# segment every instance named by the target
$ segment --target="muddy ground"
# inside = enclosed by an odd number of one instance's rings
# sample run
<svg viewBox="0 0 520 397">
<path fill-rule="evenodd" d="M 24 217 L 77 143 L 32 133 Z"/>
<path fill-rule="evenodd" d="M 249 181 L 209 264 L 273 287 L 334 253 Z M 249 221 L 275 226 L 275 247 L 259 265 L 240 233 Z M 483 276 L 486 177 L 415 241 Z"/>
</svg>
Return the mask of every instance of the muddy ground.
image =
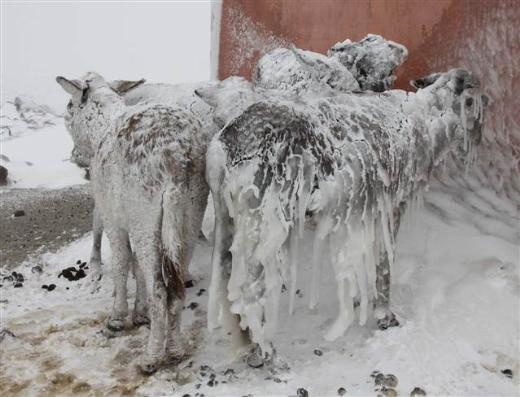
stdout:
<svg viewBox="0 0 520 397">
<path fill-rule="evenodd" d="M 79 237 L 92 229 L 92 222 L 93 200 L 90 194 L 89 185 L 80 185 L 62 189 L 52 190 L 26 189 L 16 189 L 0 192 L 0 268 L 5 269 L 13 268 L 27 259 L 47 251 L 54 251 L 66 244 L 75 240 Z M 15 217 L 15 212 L 23 211 L 24 215 Z"/>
</svg>

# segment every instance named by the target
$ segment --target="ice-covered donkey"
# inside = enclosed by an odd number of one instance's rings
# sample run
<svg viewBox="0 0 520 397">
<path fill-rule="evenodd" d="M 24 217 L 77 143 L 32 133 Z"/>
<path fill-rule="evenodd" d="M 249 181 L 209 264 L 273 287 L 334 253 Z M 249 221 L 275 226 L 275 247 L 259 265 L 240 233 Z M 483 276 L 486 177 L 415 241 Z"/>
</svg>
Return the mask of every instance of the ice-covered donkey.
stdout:
<svg viewBox="0 0 520 397">
<path fill-rule="evenodd" d="M 358 42 L 352 42 L 348 39 L 331 47 L 327 56 L 322 54 L 295 48 L 278 48 L 264 55 L 258 62 L 253 73 L 253 84 L 257 87 L 293 92 L 297 94 L 316 94 L 325 95 L 331 93 L 373 90 L 371 91 L 381 92 L 391 88 L 396 78 L 395 73 L 396 68 L 404 62 L 408 53 L 405 47 L 397 43 L 385 39 L 381 36 L 370 34 Z"/>
<path fill-rule="evenodd" d="M 214 83 L 173 84 L 144 84 L 144 80 L 134 81 L 116 80 L 109 83 L 110 87 L 123 97 L 126 105 L 149 104 L 158 104 L 178 106 L 191 110 L 197 117 L 201 124 L 201 128 L 206 131 L 205 135 L 210 139 L 218 130 L 212 116 L 212 108 L 193 93 L 196 88 L 210 86 Z M 73 139 L 74 147 L 71 160 L 83 168 L 89 168 L 93 155 L 93 151 L 88 135 L 84 133 L 82 125 L 71 121 L 67 115 L 67 127 Z M 93 217 L 93 242 L 89 265 L 91 278 L 94 282 L 92 286 L 93 292 L 98 289 L 102 274 L 101 257 L 101 248 L 103 228 L 102 220 L 95 206 Z M 134 273 L 140 269 L 133 267 Z M 137 272 L 136 279 L 140 276 Z M 72 107 L 72 101 L 68 105 Z"/>
<path fill-rule="evenodd" d="M 282 284 L 289 286 L 289 311 L 293 311 L 299 259 L 299 245 L 307 215 L 311 214 L 316 224 L 310 306 L 318 304 L 319 275 L 323 263 L 330 262 L 336 280 L 339 305 L 338 318 L 325 335 L 328 340 L 342 335 L 355 318 L 354 299 L 359 301 L 359 323 L 364 324 L 372 312 L 381 328 L 398 324 L 389 308 L 390 274 L 400 216 L 417 191 L 426 185 L 432 170 L 451 154 L 462 160 L 472 159 L 474 145 L 480 141 L 483 112 L 482 92 L 478 79 L 469 71 L 455 69 L 448 72 L 428 76 L 412 83 L 419 89 L 416 93 L 394 90 L 380 94 L 372 93 L 349 94 L 291 102 L 279 100 L 261 101 L 252 105 L 214 137 L 207 152 L 207 175 L 215 206 L 216 224 L 207 326 L 214 328 L 227 322 L 237 332 L 246 329 L 254 345 L 247 361 L 254 367 L 272 358 Z"/>
<path fill-rule="evenodd" d="M 58 77 L 57 81 L 72 97 L 68 110 L 68 123 L 70 127 L 85 134 L 93 153 L 90 165 L 94 198 L 111 246 L 115 291 L 114 306 L 107 325 L 113 329 L 121 329 L 128 311 L 126 284 L 129 264 L 134 249 L 140 268 L 143 272 L 149 297 L 149 311 L 151 326 L 146 353 L 139 364 L 144 372 L 151 373 L 169 356 L 179 354 L 181 349 L 179 343 L 180 319 L 185 291 L 183 283 L 196 238 L 199 232 L 207 200 L 208 188 L 204 177 L 206 148 L 209 140 L 194 114 L 185 108 L 155 104 L 127 106 L 121 96 L 100 76 L 90 72 L 80 81 Z M 134 316 L 145 316 L 146 301 L 136 301 Z"/>
</svg>

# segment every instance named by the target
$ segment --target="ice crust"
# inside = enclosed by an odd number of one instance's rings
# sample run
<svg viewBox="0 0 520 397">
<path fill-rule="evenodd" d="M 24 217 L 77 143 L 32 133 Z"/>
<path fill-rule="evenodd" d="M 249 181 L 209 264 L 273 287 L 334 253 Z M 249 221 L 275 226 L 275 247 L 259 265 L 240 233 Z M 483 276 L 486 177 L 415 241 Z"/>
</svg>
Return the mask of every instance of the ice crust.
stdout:
<svg viewBox="0 0 520 397">
<path fill-rule="evenodd" d="M 264 55 L 258 62 L 253 73 L 253 84 L 257 87 L 268 89 L 276 89 L 299 95 L 317 95 L 325 96 L 337 93 L 372 90 L 377 92 L 381 92 L 391 88 L 396 78 L 394 74 L 396 68 L 404 62 L 407 56 L 408 52 L 404 46 L 385 39 L 381 36 L 372 34 L 357 42 L 346 41 L 333 45 L 327 55 L 295 48 L 277 48 Z"/>
<path fill-rule="evenodd" d="M 413 204 L 416 192 L 427 185 L 431 172 L 452 153 L 472 160 L 472 146 L 482 121 L 483 107 L 478 87 L 465 89 L 460 97 L 453 94 L 459 79 L 475 80 L 469 73 L 457 69 L 444 74 L 432 85 L 415 93 L 396 90 L 378 94 L 372 93 L 338 95 L 330 98 L 316 97 L 298 101 L 275 99 L 256 102 L 218 134 L 212 144 L 222 148 L 225 177 L 221 191 L 228 211 L 233 220 L 232 267 L 227 290 L 232 312 L 240 315 L 242 328 L 249 327 L 254 342 L 259 343 L 264 351 L 270 352 L 278 321 L 282 284 L 290 286 L 291 294 L 289 311 L 293 311 L 294 290 L 298 275 L 298 244 L 303 234 L 307 213 L 311 213 L 315 226 L 313 269 L 309 304 L 312 309 L 319 303 L 319 280 L 321 272 L 332 271 L 336 280 L 339 311 L 337 319 L 324 336 L 330 340 L 342 335 L 355 319 L 354 298 L 360 301 L 359 323 L 364 324 L 370 316 L 375 296 L 376 267 L 382 255 L 387 255 L 391 266 L 394 259 L 396 229 L 393 212 L 403 203 Z M 474 103 L 464 111 L 465 99 L 471 97 Z M 220 307 L 209 301 L 209 308 Z"/>
</svg>

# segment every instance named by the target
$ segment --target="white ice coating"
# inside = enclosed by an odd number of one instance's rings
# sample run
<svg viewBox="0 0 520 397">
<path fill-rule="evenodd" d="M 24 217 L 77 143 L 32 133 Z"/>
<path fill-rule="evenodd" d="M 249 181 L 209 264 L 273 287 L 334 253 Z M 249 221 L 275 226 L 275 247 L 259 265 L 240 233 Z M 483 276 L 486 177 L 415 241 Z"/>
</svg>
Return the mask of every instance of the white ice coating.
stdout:
<svg viewBox="0 0 520 397">
<path fill-rule="evenodd" d="M 475 77 L 464 70 L 453 70 L 435 77 L 430 85 L 414 93 L 395 90 L 379 94 L 346 94 L 328 98 L 319 97 L 296 101 L 274 99 L 257 102 L 226 126 L 212 141 L 209 151 L 220 155 L 209 160 L 207 165 L 213 196 L 224 203 L 224 209 L 232 219 L 232 263 L 227 295 L 233 313 L 240 315 L 242 329 L 249 328 L 252 338 L 265 352 L 270 352 L 277 323 L 281 285 L 289 285 L 293 300 L 298 270 L 296 255 L 307 212 L 311 212 L 316 224 L 314 250 L 313 279 L 309 306 L 314 307 L 319 299 L 319 272 L 329 271 L 324 258 L 328 257 L 337 282 L 339 309 L 337 320 L 325 335 L 327 339 L 334 339 L 343 334 L 355 318 L 354 297 L 360 301 L 359 322 L 364 325 L 371 312 L 376 295 L 377 268 L 385 254 L 391 266 L 395 249 L 396 222 L 393 213 L 403 204 L 412 204 L 415 192 L 427 184 L 431 173 L 450 153 L 456 156 L 471 157 L 472 143 L 478 140 L 483 111 L 480 86 Z M 224 176 L 220 186 L 211 182 L 210 170 L 221 169 Z M 211 287 L 209 311 L 224 307 L 215 302 L 211 292 L 227 286 Z M 208 313 L 208 318 L 217 318 L 216 313 Z"/>
<path fill-rule="evenodd" d="M 68 80 L 62 77 L 57 78 L 58 83 L 71 95 L 67 118 L 67 127 L 72 132 L 86 136 L 93 154 L 90 162 L 95 209 L 103 224 L 111 245 L 114 280 L 114 305 L 107 323 L 109 329 L 122 330 L 128 312 L 127 289 L 127 277 L 130 265 L 136 257 L 136 298 L 133 319 L 135 324 L 142 323 L 149 315 L 150 331 L 146 353 L 141 361 L 141 369 L 147 373 L 153 372 L 170 355 L 178 354 L 180 325 L 185 282 L 195 242 L 201 227 L 209 189 L 204 177 L 205 165 L 205 154 L 209 139 L 196 115 L 185 106 L 138 102 L 135 106 L 125 104 L 119 88 L 132 86 L 143 82 L 106 82 L 99 74 L 89 73 L 81 80 Z"/>
<path fill-rule="evenodd" d="M 328 95 L 363 90 L 384 91 L 392 87 L 396 77 L 394 73 L 396 68 L 404 62 L 408 53 L 404 46 L 385 39 L 381 36 L 371 34 L 358 42 L 345 41 L 334 45 L 328 52 L 327 56 L 322 54 L 295 48 L 277 48 L 264 55 L 258 62 L 253 73 L 253 84 L 257 87 L 268 89 L 279 89 L 285 92 L 291 92 L 297 95 Z"/>
</svg>

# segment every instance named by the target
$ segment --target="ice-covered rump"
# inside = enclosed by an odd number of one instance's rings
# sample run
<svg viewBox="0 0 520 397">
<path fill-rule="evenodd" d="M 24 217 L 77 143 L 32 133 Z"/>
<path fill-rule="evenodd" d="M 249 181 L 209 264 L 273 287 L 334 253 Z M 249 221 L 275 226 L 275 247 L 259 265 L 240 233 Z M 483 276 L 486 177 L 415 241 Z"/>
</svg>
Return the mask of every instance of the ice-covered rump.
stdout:
<svg viewBox="0 0 520 397">
<path fill-rule="evenodd" d="M 477 79 L 467 71 L 454 70 L 425 81 L 417 94 L 396 90 L 382 94 L 366 93 L 314 98 L 293 102 L 280 99 L 255 103 L 228 124 L 213 140 L 209 149 L 207 171 L 216 210 L 216 230 L 224 231 L 216 239 L 208 315 L 213 327 L 218 316 L 212 310 L 227 308 L 239 317 L 241 329 L 249 329 L 252 340 L 268 354 L 273 353 L 273 337 L 276 331 L 281 285 L 294 287 L 298 272 L 298 261 L 294 258 L 307 216 L 311 213 L 316 223 L 310 306 L 315 307 L 319 299 L 319 275 L 323 265 L 324 245 L 328 245 L 327 255 L 334 271 L 339 305 L 338 319 L 325 335 L 329 340 L 340 336 L 357 317 L 363 325 L 372 313 L 384 325 L 397 323 L 389 310 L 389 276 L 395 248 L 395 239 L 402 210 L 420 188 L 427 184 L 431 172 L 451 154 L 465 161 L 471 158 L 472 146 L 479 140 L 483 111 L 481 90 Z M 227 275 L 218 278 L 218 286 L 213 282 L 220 269 Z M 359 314 L 354 311 L 354 300 L 360 301 Z"/>
<path fill-rule="evenodd" d="M 358 42 L 353 42 L 348 39 L 343 42 L 339 42 L 329 49 L 328 54 L 330 57 L 336 59 L 350 71 L 359 84 L 361 90 L 371 90 L 377 92 L 382 92 L 391 88 L 396 78 L 395 73 L 396 68 L 404 62 L 408 54 L 407 48 L 402 45 L 386 39 L 378 35 L 370 34 Z"/>
</svg>

